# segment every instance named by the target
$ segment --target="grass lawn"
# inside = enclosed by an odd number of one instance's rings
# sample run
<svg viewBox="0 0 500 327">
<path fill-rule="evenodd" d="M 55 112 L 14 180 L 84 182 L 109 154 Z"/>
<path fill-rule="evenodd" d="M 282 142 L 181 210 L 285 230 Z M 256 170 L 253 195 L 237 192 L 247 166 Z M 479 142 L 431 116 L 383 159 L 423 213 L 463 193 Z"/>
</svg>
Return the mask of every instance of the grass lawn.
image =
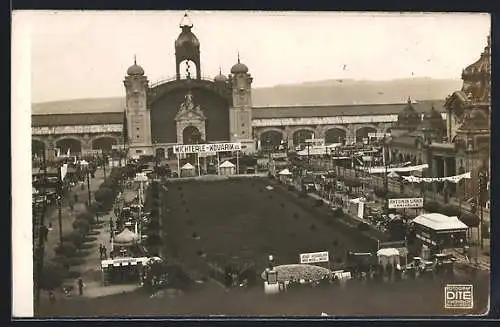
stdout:
<svg viewBox="0 0 500 327">
<path fill-rule="evenodd" d="M 260 269 L 264 269 L 269 254 L 273 254 L 279 264 L 299 263 L 299 253 L 325 251 L 329 251 L 333 261 L 332 265 L 337 266 L 345 261 L 346 251 L 376 251 L 376 242 L 360 232 L 341 223 L 324 209 L 313 209 L 313 200 L 300 199 L 278 186 L 273 191 L 265 188 L 272 182 L 262 178 L 243 179 L 203 182 L 190 180 L 171 183 L 163 199 L 167 208 L 164 213 L 163 221 L 166 258 L 174 258 L 182 263 L 188 269 L 202 270 L 207 262 L 215 263 L 224 268 L 229 262 L 246 263 L 253 263 Z"/>
</svg>

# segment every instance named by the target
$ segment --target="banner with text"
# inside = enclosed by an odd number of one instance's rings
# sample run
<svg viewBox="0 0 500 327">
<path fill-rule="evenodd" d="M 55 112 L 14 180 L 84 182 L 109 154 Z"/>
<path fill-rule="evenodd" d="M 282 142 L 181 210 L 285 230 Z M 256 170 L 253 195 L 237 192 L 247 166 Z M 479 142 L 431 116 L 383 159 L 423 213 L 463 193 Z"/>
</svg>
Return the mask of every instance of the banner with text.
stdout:
<svg viewBox="0 0 500 327">
<path fill-rule="evenodd" d="M 173 145 L 173 152 L 176 154 L 182 154 L 205 153 L 224 152 L 237 151 L 241 151 L 241 143 L 216 143 L 212 144 L 203 144 L 181 145 Z"/>
<path fill-rule="evenodd" d="M 378 174 L 388 172 L 386 173 L 393 172 L 409 172 L 421 170 L 426 169 L 428 168 L 428 164 L 424 164 L 420 165 L 403 167 L 386 167 L 388 168 L 382 167 L 375 167 L 367 169 L 370 174 Z"/>
<path fill-rule="evenodd" d="M 389 199 L 388 201 L 388 205 L 389 209 L 400 209 L 415 208 L 413 209 L 421 208 L 423 207 L 424 199 L 422 198 L 397 198 L 393 199 Z"/>
<path fill-rule="evenodd" d="M 306 253 L 300 254 L 300 263 L 303 264 L 314 263 L 325 262 L 329 262 L 329 253 L 330 252 L 326 251 L 324 252 Z"/>
<path fill-rule="evenodd" d="M 448 182 L 457 183 L 461 181 L 459 180 L 465 179 L 469 179 L 471 178 L 471 174 L 472 173 L 469 172 L 459 175 L 444 177 L 429 178 L 425 178 L 413 176 L 402 176 L 407 182 L 414 183 L 418 183 L 425 182 L 423 183 L 442 182 L 446 181 Z"/>
</svg>

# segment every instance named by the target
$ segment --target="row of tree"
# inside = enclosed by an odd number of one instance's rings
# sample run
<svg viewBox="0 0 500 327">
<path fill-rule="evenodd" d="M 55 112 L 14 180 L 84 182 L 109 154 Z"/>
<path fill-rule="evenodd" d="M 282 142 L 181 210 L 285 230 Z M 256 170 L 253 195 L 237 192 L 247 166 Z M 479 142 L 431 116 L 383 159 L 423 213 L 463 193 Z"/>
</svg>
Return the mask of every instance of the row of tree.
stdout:
<svg viewBox="0 0 500 327">
<path fill-rule="evenodd" d="M 65 278 L 74 278 L 80 275 L 77 271 L 71 271 L 71 267 L 80 265 L 84 263 L 84 259 L 95 246 L 94 242 L 97 240 L 97 235 L 100 233 L 98 229 L 102 227 L 104 222 L 100 221 L 99 217 L 109 212 L 112 208 L 117 194 L 120 190 L 122 173 L 120 168 L 113 168 L 106 180 L 101 184 L 99 189 L 94 194 L 95 202 L 91 205 L 86 207 L 84 211 L 78 214 L 72 224 L 73 230 L 66 233 L 62 236 L 62 241 L 55 249 L 56 256 L 50 261 L 45 264 L 43 269 L 40 288 L 47 290 L 54 289 L 61 286 Z"/>
<path fill-rule="evenodd" d="M 155 256 L 159 256 L 160 248 L 163 244 L 161 229 L 161 185 L 158 181 L 153 181 L 148 189 L 148 191 L 146 199 L 145 208 L 149 209 L 150 215 L 149 221 L 146 227 L 146 246 L 151 255 Z"/>
</svg>

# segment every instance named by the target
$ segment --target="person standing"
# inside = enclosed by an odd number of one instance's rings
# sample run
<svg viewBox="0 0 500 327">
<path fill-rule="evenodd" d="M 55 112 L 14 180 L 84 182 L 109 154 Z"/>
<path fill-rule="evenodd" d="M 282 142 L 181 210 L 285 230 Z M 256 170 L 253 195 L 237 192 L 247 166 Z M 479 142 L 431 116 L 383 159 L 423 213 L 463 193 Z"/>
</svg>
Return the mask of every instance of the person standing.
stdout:
<svg viewBox="0 0 500 327">
<path fill-rule="evenodd" d="M 83 290 L 84 286 L 83 279 L 80 277 L 79 277 L 77 282 L 78 284 L 79 295 L 82 296 L 83 294 Z"/>
</svg>

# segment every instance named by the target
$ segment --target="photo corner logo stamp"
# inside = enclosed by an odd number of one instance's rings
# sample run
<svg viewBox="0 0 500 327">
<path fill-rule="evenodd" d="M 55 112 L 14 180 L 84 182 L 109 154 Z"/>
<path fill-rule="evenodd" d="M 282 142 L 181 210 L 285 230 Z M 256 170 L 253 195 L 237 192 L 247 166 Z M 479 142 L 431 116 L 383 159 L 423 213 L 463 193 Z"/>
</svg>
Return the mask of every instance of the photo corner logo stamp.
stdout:
<svg viewBox="0 0 500 327">
<path fill-rule="evenodd" d="M 465 284 L 447 284 L 444 289 L 445 297 L 445 301 L 444 305 L 445 309 L 472 309 L 474 305 L 473 300 L 473 285 Z"/>
</svg>

